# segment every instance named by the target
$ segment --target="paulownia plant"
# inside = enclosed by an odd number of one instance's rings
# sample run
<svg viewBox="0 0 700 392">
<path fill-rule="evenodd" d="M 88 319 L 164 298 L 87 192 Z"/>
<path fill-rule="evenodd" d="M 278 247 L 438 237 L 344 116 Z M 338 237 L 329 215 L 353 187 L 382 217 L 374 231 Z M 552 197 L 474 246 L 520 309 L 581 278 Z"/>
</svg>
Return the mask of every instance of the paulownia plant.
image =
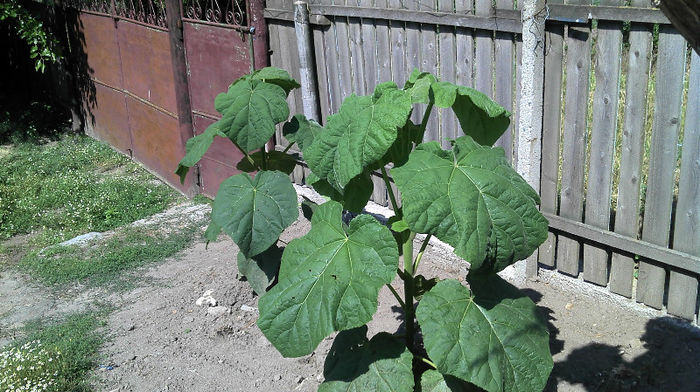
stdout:
<svg viewBox="0 0 700 392">
<path fill-rule="evenodd" d="M 325 337 L 339 331 L 326 360 L 321 391 L 457 391 L 475 385 L 488 391 L 542 391 L 552 368 L 548 330 L 533 301 L 495 274 L 509 265 L 530 255 L 547 237 L 547 222 L 537 209 L 538 195 L 510 166 L 502 149 L 491 146 L 508 127 L 510 113 L 474 89 L 438 81 L 432 74 L 415 71 L 402 89 L 392 82 L 379 84 L 371 96 L 349 96 L 324 127 L 300 114 L 290 118 L 286 97 L 298 85 L 285 70 L 266 68 L 240 78 L 214 100 L 223 118 L 187 142 L 187 152 L 176 172 L 184 178 L 189 168 L 200 160 L 216 136 L 227 138 L 245 155 L 237 167 L 245 172 L 228 178 L 221 185 L 212 207 L 212 222 L 205 235 L 212 240 L 222 229 L 239 246 L 238 267 L 260 297 L 258 327 L 284 357 L 297 357 L 311 354 Z M 312 208 L 311 229 L 305 236 L 291 241 L 283 251 L 276 246 L 281 232 L 298 218 L 297 196 L 288 176 L 299 158 L 284 151 L 266 151 L 263 147 L 282 122 L 285 137 L 299 148 L 311 172 L 306 181 L 329 200 Z M 438 281 L 418 274 L 422 256 L 432 236 L 453 246 L 455 254 L 471 263 L 466 285 L 452 279 Z M 405 327 L 401 336 L 382 333 L 368 338 L 366 325 L 377 310 L 378 290 L 387 285 L 405 313 Z M 379 170 L 385 181 L 395 215 L 385 226 L 370 215 L 359 214 L 345 225 L 342 211 L 361 212 L 373 191 L 370 173 Z M 452 148 L 444 149 L 436 141 L 422 142 L 433 107 L 453 109 L 464 135 L 450 141 Z M 420 125 L 409 120 L 416 104 L 426 104 Z M 391 285 L 397 275 L 403 280 L 403 297 Z M 419 250 L 414 254 L 414 241 L 418 233 L 426 234 Z M 392 178 L 401 194 L 399 199 L 389 186 Z"/>
</svg>

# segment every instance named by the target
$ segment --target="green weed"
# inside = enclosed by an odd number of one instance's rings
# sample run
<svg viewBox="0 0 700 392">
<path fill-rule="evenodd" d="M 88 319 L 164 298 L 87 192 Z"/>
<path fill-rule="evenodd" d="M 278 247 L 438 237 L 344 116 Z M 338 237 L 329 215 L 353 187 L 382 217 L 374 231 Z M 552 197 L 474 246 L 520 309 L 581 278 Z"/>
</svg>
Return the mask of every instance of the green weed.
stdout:
<svg viewBox="0 0 700 392">
<path fill-rule="evenodd" d="M 4 349 L 0 354 L 0 390 L 35 391 L 71 391 L 78 392 L 91 390 L 87 382 L 87 372 L 97 364 L 98 350 L 103 341 L 97 331 L 101 325 L 100 316 L 96 312 L 69 316 L 60 323 L 41 321 L 30 323 L 25 329 L 27 335 L 24 340 Z"/>
<path fill-rule="evenodd" d="M 77 246 L 56 246 L 46 249 L 41 255 L 37 250 L 28 254 L 20 261 L 20 267 L 47 285 L 58 285 L 78 282 L 92 286 L 110 284 L 123 278 L 125 272 L 172 256 L 190 246 L 199 234 L 198 225 L 191 224 L 167 233 L 156 228 L 147 226 L 135 228 L 127 227 L 107 239 L 96 239 L 85 247 Z"/>
<path fill-rule="evenodd" d="M 152 176 L 135 163 L 117 153 L 106 145 L 84 136 L 67 136 L 55 143 L 40 146 L 27 144 L 18 145 L 0 157 L 0 240 L 19 234 L 38 233 L 34 241 L 38 246 L 50 245 L 89 231 L 106 231 L 162 211 L 177 198 L 177 194 L 164 184 L 152 182 Z"/>
</svg>

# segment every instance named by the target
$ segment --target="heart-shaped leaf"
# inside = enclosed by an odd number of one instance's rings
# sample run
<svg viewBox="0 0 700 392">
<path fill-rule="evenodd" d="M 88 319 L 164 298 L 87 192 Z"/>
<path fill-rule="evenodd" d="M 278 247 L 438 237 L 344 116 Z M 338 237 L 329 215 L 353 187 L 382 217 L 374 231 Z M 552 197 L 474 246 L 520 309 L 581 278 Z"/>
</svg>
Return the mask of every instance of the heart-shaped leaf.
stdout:
<svg viewBox="0 0 700 392">
<path fill-rule="evenodd" d="M 362 211 L 371 197 L 373 190 L 373 183 L 369 171 L 365 171 L 351 180 L 344 190 L 339 191 L 331 186 L 326 180 L 321 179 L 312 172 L 306 179 L 306 183 L 313 186 L 316 191 L 320 194 L 328 197 L 332 200 L 342 203 L 344 210 L 358 213 Z"/>
<path fill-rule="evenodd" d="M 439 283 L 423 297 L 416 311 L 416 316 L 424 336 L 425 349 L 439 371 L 472 383 L 488 391 L 540 391 L 544 388 L 553 365 L 549 347 L 549 335 L 546 324 L 537 311 L 535 304 L 515 287 L 493 274 L 487 278 L 471 282 L 472 292 L 455 280 L 446 280 Z"/>
<path fill-rule="evenodd" d="M 349 181 L 364 171 L 366 167 L 384 156 L 397 137 L 397 129 L 405 124 L 411 109 L 410 97 L 404 90 L 398 90 L 394 84 L 391 88 L 384 86 L 380 96 L 357 96 L 353 94 L 345 99 L 338 113 L 329 117 L 324 132 L 317 133 L 312 144 L 302 152 L 311 170 L 322 179 L 326 180 L 337 190 L 343 190 Z"/>
<path fill-rule="evenodd" d="M 340 332 L 336 338 L 326 359 L 324 369 L 324 376 L 325 380 L 318 388 L 318 392 L 342 392 L 353 391 L 362 392 L 366 391 L 379 392 L 413 392 L 414 382 L 412 367 L 413 356 L 404 344 L 389 334 L 383 332 L 376 335 L 369 341 L 366 336 L 367 326 Z"/>
<path fill-rule="evenodd" d="M 258 325 L 267 338 L 284 357 L 297 357 L 311 353 L 324 338 L 334 332 L 362 326 L 371 319 L 377 308 L 378 290 L 394 278 L 398 264 L 398 249 L 390 231 L 369 215 L 361 215 L 352 220 L 346 233 L 343 229 L 342 207 L 338 202 L 329 201 L 317 207 L 312 218 L 312 227 L 308 234 L 289 243 L 284 252 L 277 285 L 260 298 L 259 304 L 260 314 Z"/>
<path fill-rule="evenodd" d="M 284 89 L 287 96 L 291 90 L 301 87 L 299 83 L 291 77 L 287 71 L 276 67 L 265 67 L 254 72 L 250 75 L 250 79 L 254 80 L 258 80 L 277 85 Z"/>
<path fill-rule="evenodd" d="M 296 114 L 283 126 L 283 134 L 288 141 L 292 143 L 296 143 L 302 151 L 312 144 L 316 134 L 322 131 L 323 129 L 320 124 L 313 120 L 309 120 L 302 114 Z"/>
<path fill-rule="evenodd" d="M 222 115 L 222 119 L 218 122 L 220 130 L 228 136 L 234 143 L 247 152 L 259 149 L 273 136 L 276 124 L 286 120 L 289 115 L 289 109 L 286 100 L 287 95 L 284 89 L 278 85 L 244 77 L 238 80 L 230 86 L 228 92 L 219 94 L 215 99 L 215 107 Z"/>
<path fill-rule="evenodd" d="M 283 250 L 275 244 L 265 251 L 251 258 L 247 258 L 242 252 L 238 252 L 237 265 L 239 274 L 245 277 L 248 282 L 255 293 L 261 295 L 266 292 L 275 279 L 279 270 Z"/>
<path fill-rule="evenodd" d="M 431 369 L 423 373 L 421 377 L 421 392 L 461 392 L 474 391 L 475 387 L 468 384 L 461 380 L 449 375 L 446 376 L 435 370 Z"/>
<path fill-rule="evenodd" d="M 186 143 L 186 154 L 179 163 L 178 167 L 175 173 L 179 175 L 181 183 L 184 183 L 185 178 L 190 168 L 200 161 L 213 142 L 214 137 L 218 136 L 226 138 L 228 136 L 220 131 L 218 122 L 211 124 L 202 134 L 190 138 Z"/>
<path fill-rule="evenodd" d="M 486 95 L 472 88 L 462 86 L 458 86 L 448 82 L 437 82 L 430 86 L 435 105 L 444 108 L 452 108 L 458 119 L 463 132 L 470 136 L 480 144 L 489 146 L 493 145 L 508 127 L 510 114 L 507 110 L 492 100 Z"/>
<path fill-rule="evenodd" d="M 431 234 L 453 246 L 457 255 L 471 263 L 470 274 L 497 272 L 509 265 L 530 255 L 547 237 L 548 222 L 537 209 L 538 195 L 509 165 L 502 149 L 482 146 L 467 135 L 456 139 L 452 150 L 442 150 L 436 142 L 425 143 L 418 146 L 404 166 L 392 169 L 391 173 L 402 196 L 403 204 L 403 218 L 414 232 Z"/>
<path fill-rule="evenodd" d="M 241 252 L 248 257 L 252 257 L 264 251 L 276 242 L 282 232 L 298 218 L 297 194 L 288 176 L 278 171 L 261 171 L 253 178 L 249 175 L 244 173 L 230 177 L 222 182 L 213 204 L 212 211 L 212 221 L 231 237 L 238 246 Z"/>
<path fill-rule="evenodd" d="M 289 175 L 295 168 L 297 164 L 297 157 L 280 151 L 273 151 L 265 152 L 265 160 L 266 170 L 272 171 L 276 170 Z M 258 151 L 248 156 L 253 160 L 252 164 L 247 157 L 244 157 L 237 163 L 236 168 L 241 171 L 251 173 L 260 169 L 263 165 L 263 151 Z"/>
</svg>

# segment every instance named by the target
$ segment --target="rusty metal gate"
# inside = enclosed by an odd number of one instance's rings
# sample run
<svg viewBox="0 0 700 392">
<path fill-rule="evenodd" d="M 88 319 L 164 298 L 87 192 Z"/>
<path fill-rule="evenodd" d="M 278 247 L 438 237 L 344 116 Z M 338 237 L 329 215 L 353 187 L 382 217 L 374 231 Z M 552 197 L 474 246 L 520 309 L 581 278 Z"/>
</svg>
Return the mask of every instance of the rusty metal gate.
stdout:
<svg viewBox="0 0 700 392">
<path fill-rule="evenodd" d="M 168 5 L 177 4 L 175 29 L 169 29 L 165 2 L 152 0 L 72 0 L 64 7 L 74 88 L 80 99 L 80 107 L 86 132 L 134 158 L 171 185 L 190 195 L 200 192 L 209 195 L 215 194 L 221 181 L 236 172 L 235 166 L 240 158 L 226 140 L 219 140 L 182 185 L 174 171 L 185 152 L 184 145 L 188 138 L 201 132 L 219 117 L 212 104 L 216 94 L 225 90 L 233 80 L 254 68 L 267 66 L 266 31 L 262 14 L 262 0 L 187 0 L 183 3 L 169 0 Z M 178 54 L 186 62 L 181 68 L 178 63 Z M 173 45 L 184 37 L 184 45 Z"/>
</svg>

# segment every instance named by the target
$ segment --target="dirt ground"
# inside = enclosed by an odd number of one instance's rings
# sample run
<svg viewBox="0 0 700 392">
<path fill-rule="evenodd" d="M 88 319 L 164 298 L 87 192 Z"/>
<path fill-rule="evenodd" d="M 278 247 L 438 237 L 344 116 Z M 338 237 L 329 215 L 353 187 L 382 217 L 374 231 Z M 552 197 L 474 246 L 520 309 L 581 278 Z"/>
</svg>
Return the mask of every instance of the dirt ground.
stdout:
<svg viewBox="0 0 700 392">
<path fill-rule="evenodd" d="M 109 339 L 103 349 L 104 364 L 113 370 L 95 370 L 95 389 L 105 391 L 315 391 L 322 380 L 324 359 L 331 346 L 332 338 L 324 340 L 313 354 L 300 358 L 283 358 L 265 339 L 255 324 L 257 317 L 257 297 L 252 295 L 247 282 L 238 279 L 235 260 L 237 249 L 230 239 L 222 235 L 217 242 L 209 244 L 199 243 L 174 258 L 145 270 L 143 284 L 132 290 L 116 294 L 102 293 L 116 309 L 109 318 L 104 332 Z M 505 276 L 534 300 L 549 323 L 551 338 L 550 343 L 555 365 L 546 391 L 700 391 L 700 329 L 573 279 L 545 270 L 537 280 L 526 280 L 511 271 Z M 73 298 L 60 297 L 44 299 L 42 288 L 30 285 L 21 275 L 4 273 L 0 281 L 0 327 L 18 326 L 32 314 L 52 314 L 81 307 L 87 294 L 76 290 Z M 429 246 L 421 266 L 422 274 L 457 278 L 465 276 L 467 265 L 453 258 L 441 246 Z M 388 289 L 380 291 L 378 312 L 370 325 L 370 335 L 383 330 L 394 332 L 401 328 L 401 313 Z M 309 223 L 303 217 L 282 235 L 283 242 L 302 235 L 309 229 Z M 209 290 L 218 307 L 198 306 L 195 302 Z"/>
</svg>

